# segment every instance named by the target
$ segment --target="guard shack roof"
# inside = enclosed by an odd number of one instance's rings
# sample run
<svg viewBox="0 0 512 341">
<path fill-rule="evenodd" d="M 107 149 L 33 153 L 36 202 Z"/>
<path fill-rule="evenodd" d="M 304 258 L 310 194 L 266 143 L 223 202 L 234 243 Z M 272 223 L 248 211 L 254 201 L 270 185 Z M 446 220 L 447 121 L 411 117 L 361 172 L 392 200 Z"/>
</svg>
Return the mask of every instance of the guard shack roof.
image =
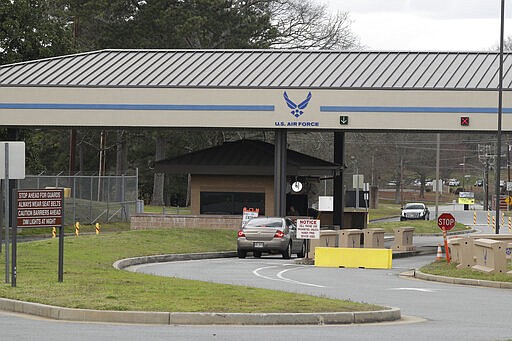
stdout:
<svg viewBox="0 0 512 341">
<path fill-rule="evenodd" d="M 353 130 L 496 131 L 496 121 L 499 54 L 495 52 L 377 52 L 257 50 L 103 50 L 0 66 L 0 116 L 4 126 L 182 127 L 330 129 Z M 504 60 L 503 128 L 512 127 L 512 54 L 506 52 Z"/>
<path fill-rule="evenodd" d="M 160 161 L 155 162 L 155 173 L 182 173 L 217 175 L 241 175 L 274 176 L 274 145 L 262 141 L 252 140 L 241 140 L 232 142 L 226 142 L 220 145 Z M 287 174 L 298 176 L 331 176 L 341 167 L 333 163 L 288 149 L 287 154 Z"/>
</svg>

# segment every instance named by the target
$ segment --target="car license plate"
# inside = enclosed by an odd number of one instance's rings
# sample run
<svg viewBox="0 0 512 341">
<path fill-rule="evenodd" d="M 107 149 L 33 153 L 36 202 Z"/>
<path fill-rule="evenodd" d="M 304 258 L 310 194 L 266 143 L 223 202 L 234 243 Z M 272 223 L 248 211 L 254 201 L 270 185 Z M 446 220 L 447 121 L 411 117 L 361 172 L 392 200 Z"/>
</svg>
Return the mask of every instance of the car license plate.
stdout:
<svg viewBox="0 0 512 341">
<path fill-rule="evenodd" d="M 254 248 L 263 248 L 264 244 L 263 242 L 254 242 L 253 245 Z"/>
</svg>

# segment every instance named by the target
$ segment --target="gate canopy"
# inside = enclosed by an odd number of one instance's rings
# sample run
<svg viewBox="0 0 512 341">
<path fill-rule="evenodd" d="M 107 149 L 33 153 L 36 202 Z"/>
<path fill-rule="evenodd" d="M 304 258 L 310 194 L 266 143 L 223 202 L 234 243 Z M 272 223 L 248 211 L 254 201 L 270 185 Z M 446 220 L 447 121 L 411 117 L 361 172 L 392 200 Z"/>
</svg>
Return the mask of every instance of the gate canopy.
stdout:
<svg viewBox="0 0 512 341">
<path fill-rule="evenodd" d="M 185 127 L 323 129 L 348 131 L 355 130 L 496 131 L 497 125 L 498 53 L 390 52 L 300 51 L 267 50 L 104 50 L 0 66 L 0 115 L 3 126 Z M 504 81 L 503 130 L 512 128 L 512 56 L 507 52 L 504 61 Z"/>
</svg>

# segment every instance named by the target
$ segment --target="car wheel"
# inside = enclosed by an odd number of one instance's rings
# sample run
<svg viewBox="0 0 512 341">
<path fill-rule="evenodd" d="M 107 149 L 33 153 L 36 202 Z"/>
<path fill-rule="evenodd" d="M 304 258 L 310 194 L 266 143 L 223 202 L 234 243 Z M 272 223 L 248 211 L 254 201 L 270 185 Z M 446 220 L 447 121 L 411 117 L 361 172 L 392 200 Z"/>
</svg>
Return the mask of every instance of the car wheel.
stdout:
<svg viewBox="0 0 512 341">
<path fill-rule="evenodd" d="M 404 221 L 406 219 L 404 217 L 400 217 L 400 221 Z"/>
<path fill-rule="evenodd" d="M 291 248 L 291 244 L 290 242 L 287 246 L 287 247 L 282 253 L 283 258 L 286 259 L 290 259 L 292 255 L 291 250 L 292 252 Z"/>
<path fill-rule="evenodd" d="M 237 251 L 238 258 L 246 258 L 247 252 L 248 251 L 238 250 Z"/>
<path fill-rule="evenodd" d="M 260 251 L 253 251 L 253 256 L 256 258 L 261 258 L 262 254 L 262 252 Z"/>
<path fill-rule="evenodd" d="M 297 258 L 303 258 L 305 257 L 306 249 L 306 245 L 304 241 L 302 244 L 301 250 L 298 254 L 297 252 Z"/>
</svg>

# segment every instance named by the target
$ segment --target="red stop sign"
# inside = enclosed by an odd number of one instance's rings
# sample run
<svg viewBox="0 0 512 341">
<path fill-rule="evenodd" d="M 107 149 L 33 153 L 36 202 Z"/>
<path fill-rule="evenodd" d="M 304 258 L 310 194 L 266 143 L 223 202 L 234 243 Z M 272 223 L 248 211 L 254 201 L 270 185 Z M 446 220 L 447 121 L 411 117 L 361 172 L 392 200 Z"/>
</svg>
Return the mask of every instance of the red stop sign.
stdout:
<svg viewBox="0 0 512 341">
<path fill-rule="evenodd" d="M 455 225 L 456 221 L 452 214 L 448 213 L 442 213 L 438 218 L 438 225 L 442 230 L 446 230 L 447 231 L 452 229 Z"/>
</svg>

